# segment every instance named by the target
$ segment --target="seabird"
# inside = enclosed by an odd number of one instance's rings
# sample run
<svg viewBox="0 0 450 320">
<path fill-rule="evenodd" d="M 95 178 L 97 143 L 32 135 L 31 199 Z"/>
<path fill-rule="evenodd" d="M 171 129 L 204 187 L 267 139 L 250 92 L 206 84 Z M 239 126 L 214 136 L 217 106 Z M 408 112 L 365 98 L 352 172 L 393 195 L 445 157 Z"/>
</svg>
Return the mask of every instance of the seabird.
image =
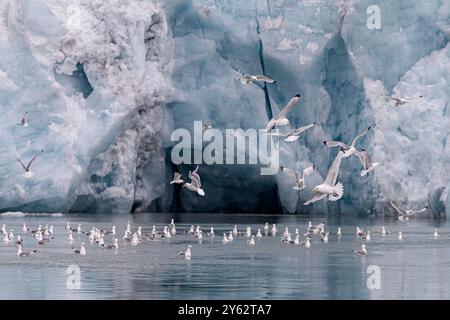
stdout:
<svg viewBox="0 0 450 320">
<path fill-rule="evenodd" d="M 246 230 L 246 237 L 250 238 L 252 236 L 251 231 L 251 227 L 247 227 Z"/>
<path fill-rule="evenodd" d="M 357 237 L 361 237 L 365 234 L 362 228 L 359 228 L 357 225 L 356 230 L 356 235 Z"/>
<path fill-rule="evenodd" d="M 189 171 L 189 177 L 191 180 L 191 182 L 189 183 L 184 183 L 183 186 L 184 187 L 191 191 L 195 192 L 199 195 L 201 196 L 205 196 L 205 192 L 204 191 L 201 187 L 201 181 L 200 177 L 197 172 L 199 168 L 198 164 L 196 168 L 193 172 Z"/>
<path fill-rule="evenodd" d="M 24 127 L 28 127 L 28 123 L 26 118 L 28 114 L 28 111 L 26 111 L 23 116 L 21 120 L 21 121 L 17 124 L 22 126 Z"/>
<path fill-rule="evenodd" d="M 232 232 L 235 237 L 236 235 L 237 237 L 238 233 L 237 225 L 234 225 Z"/>
<path fill-rule="evenodd" d="M 300 235 L 297 234 L 295 237 L 294 241 L 294 245 L 299 245 L 300 243 Z"/>
<path fill-rule="evenodd" d="M 251 246 L 254 246 L 256 244 L 255 241 L 255 236 L 253 235 L 251 235 L 251 237 L 248 241 L 247 239 L 247 244 Z"/>
<path fill-rule="evenodd" d="M 438 233 L 438 229 L 436 228 L 434 228 L 433 236 L 434 238 L 438 238 L 439 234 Z"/>
<path fill-rule="evenodd" d="M 284 237 L 283 235 L 283 238 L 281 240 L 282 243 L 288 243 L 286 244 L 293 243 L 290 232 L 288 235 Z"/>
<path fill-rule="evenodd" d="M 388 98 L 394 101 L 395 102 L 394 107 L 399 107 L 406 104 L 407 103 L 412 100 L 415 100 L 423 98 L 423 96 L 421 95 L 417 97 L 405 98 L 401 98 L 393 96 L 385 96 Z M 384 95 L 383 93 L 382 95 Z"/>
<path fill-rule="evenodd" d="M 44 150 L 40 150 L 42 151 L 36 155 L 29 161 L 27 165 L 24 164 L 18 157 L 14 155 L 14 156 L 16 159 L 21 165 L 25 171 L 22 177 L 29 178 L 33 177 L 34 173 L 31 170 L 31 166 L 34 161 L 40 154 L 44 152 Z"/>
<path fill-rule="evenodd" d="M 321 237 L 321 241 L 325 243 L 328 243 L 329 238 L 328 240 L 328 238 L 329 232 L 327 232 L 322 236 Z"/>
<path fill-rule="evenodd" d="M 118 239 L 116 238 L 113 239 L 113 244 L 111 245 L 106 245 L 106 246 L 103 244 L 104 247 L 108 249 L 118 249 Z"/>
<path fill-rule="evenodd" d="M 400 230 L 398 233 L 398 238 L 400 241 L 405 240 L 409 237 L 405 235 L 404 236 Z"/>
<path fill-rule="evenodd" d="M 241 77 L 238 79 L 241 83 L 245 84 L 249 84 L 253 82 L 261 82 L 272 83 L 276 83 L 276 81 L 264 75 L 252 75 L 241 73 Z"/>
<path fill-rule="evenodd" d="M 280 136 L 287 137 L 283 140 L 286 142 L 293 142 L 297 141 L 300 137 L 300 134 L 312 128 L 317 124 L 315 122 L 308 125 L 300 127 L 301 128 L 293 129 L 293 130 L 289 132 L 284 134 L 280 134 Z"/>
<path fill-rule="evenodd" d="M 73 242 L 74 238 L 73 240 L 72 230 L 69 230 L 68 238 L 69 242 Z"/>
<path fill-rule="evenodd" d="M 269 224 L 266 222 L 263 229 L 265 229 L 263 230 L 267 233 L 269 229 Z"/>
<path fill-rule="evenodd" d="M 187 247 L 186 251 L 179 251 L 178 254 L 179 257 L 184 257 L 186 259 L 190 259 L 191 257 L 191 251 L 192 245 L 189 244 Z"/>
<path fill-rule="evenodd" d="M 256 236 L 258 238 L 262 238 L 262 236 L 261 229 L 258 229 Z"/>
<path fill-rule="evenodd" d="M 277 232 L 276 224 L 273 224 L 272 226 L 271 233 L 274 238 Z"/>
<path fill-rule="evenodd" d="M 183 176 L 180 173 L 176 172 L 174 172 L 174 175 L 172 181 L 171 180 L 170 184 L 180 184 L 184 182 L 181 178 Z"/>
<path fill-rule="evenodd" d="M 297 94 L 297 95 L 290 99 L 290 100 L 286 106 L 279 112 L 278 116 L 270 120 L 265 130 L 265 132 L 269 132 L 274 128 L 277 126 L 288 126 L 290 123 L 288 119 L 286 117 L 288 113 L 300 100 L 300 94 Z"/>
<path fill-rule="evenodd" d="M 356 136 L 353 140 L 350 146 L 342 142 L 336 141 L 324 141 L 325 146 L 329 148 L 336 147 L 341 147 L 341 148 L 344 152 L 344 158 L 347 158 L 354 154 L 355 154 L 356 150 L 355 145 L 358 139 L 359 139 L 367 134 L 367 132 L 372 128 L 370 127 L 369 127 L 364 130 L 364 132 Z"/>
<path fill-rule="evenodd" d="M 17 246 L 18 250 L 17 251 L 17 256 L 22 257 L 28 257 L 32 255 L 32 254 L 37 252 L 37 250 L 35 250 L 28 252 L 22 251 L 22 246 L 23 245 L 19 244 Z"/>
<path fill-rule="evenodd" d="M 289 232 L 289 228 L 287 227 L 285 227 L 285 230 L 283 234 L 283 238 L 287 238 L 290 234 Z"/>
<path fill-rule="evenodd" d="M 84 255 L 82 256 L 86 255 L 86 251 L 84 242 L 82 242 L 80 246 L 80 249 L 79 250 L 74 247 L 72 249 L 74 254 L 79 255 Z"/>
<path fill-rule="evenodd" d="M 215 236 L 214 232 L 214 228 L 212 227 L 210 227 L 210 231 L 208 233 L 207 231 L 207 236 L 210 237 L 214 237 Z"/>
<path fill-rule="evenodd" d="M 226 233 L 223 233 L 223 243 L 228 243 L 229 241 L 227 237 Z"/>
<path fill-rule="evenodd" d="M 229 241 L 233 241 L 234 240 L 233 236 L 233 232 L 231 231 L 229 231 L 228 240 Z"/>
<path fill-rule="evenodd" d="M 371 233 L 369 229 L 362 237 L 362 239 L 368 242 L 371 240 Z"/>
<path fill-rule="evenodd" d="M 310 248 L 311 244 L 310 242 L 310 238 L 308 236 L 305 241 L 306 242 L 301 242 L 301 245 L 306 248 Z"/>
<path fill-rule="evenodd" d="M 308 205 L 315 202 L 323 199 L 328 196 L 328 201 L 336 201 L 342 198 L 344 192 L 344 188 L 341 182 L 336 183 L 342 158 L 343 158 L 345 153 L 343 151 L 339 151 L 329 170 L 324 182 L 313 189 L 314 195 L 311 199 L 305 202 L 304 205 Z"/>
<path fill-rule="evenodd" d="M 17 239 L 15 243 L 17 245 L 21 245 L 23 243 L 23 239 L 19 236 L 21 235 L 17 235 Z"/>
<path fill-rule="evenodd" d="M 284 167 L 281 167 L 282 172 L 287 175 L 290 176 L 295 176 L 296 180 L 296 185 L 292 188 L 297 191 L 302 191 L 306 186 L 305 180 L 305 176 L 309 175 L 314 171 L 315 167 L 316 166 L 311 166 L 306 168 L 301 172 L 299 172 L 295 170 Z"/>
<path fill-rule="evenodd" d="M 353 253 L 359 256 L 367 256 L 368 252 L 367 252 L 365 244 L 362 244 L 361 246 L 361 250 L 353 250 Z"/>
<path fill-rule="evenodd" d="M 394 208 L 398 215 L 398 219 L 402 222 L 404 222 L 408 221 L 410 217 L 411 217 L 417 213 L 421 213 L 426 211 L 428 210 L 428 206 L 427 206 L 422 209 L 416 211 L 412 210 L 406 210 L 399 207 L 392 201 L 390 201 L 391 206 Z"/>
<path fill-rule="evenodd" d="M 363 166 L 364 170 L 362 170 L 360 174 L 362 177 L 367 175 L 368 176 L 370 172 L 374 170 L 379 164 L 378 162 L 372 162 L 370 157 L 366 151 L 364 150 L 366 149 L 361 149 L 361 151 L 360 152 L 356 151 L 355 154 L 357 155 Z"/>
<path fill-rule="evenodd" d="M 342 228 L 338 227 L 336 235 L 338 237 L 342 237 L 342 234 L 341 229 Z"/>
<path fill-rule="evenodd" d="M 23 233 L 27 233 L 28 229 L 29 230 L 26 225 L 26 223 L 23 223 L 23 225 L 22 229 Z"/>
</svg>

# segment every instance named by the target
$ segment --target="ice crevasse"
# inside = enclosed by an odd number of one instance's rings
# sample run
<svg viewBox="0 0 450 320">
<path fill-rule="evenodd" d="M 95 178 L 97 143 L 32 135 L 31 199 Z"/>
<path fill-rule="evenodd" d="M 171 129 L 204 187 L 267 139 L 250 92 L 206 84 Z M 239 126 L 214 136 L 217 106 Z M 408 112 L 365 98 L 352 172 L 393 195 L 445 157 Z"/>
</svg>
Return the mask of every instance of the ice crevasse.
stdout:
<svg viewBox="0 0 450 320">
<path fill-rule="evenodd" d="M 313 214 L 340 213 L 367 215 L 389 213 L 388 199 L 410 206 L 428 205 L 435 216 L 450 211 L 447 138 L 450 130 L 448 113 L 450 62 L 448 41 L 450 33 L 450 3 L 445 1 L 267 0 L 240 1 L 186 0 L 159 1 L 153 0 L 68 1 L 60 0 L 0 0 L 0 210 L 98 212 L 184 211 L 197 212 L 281 212 Z M 296 169 L 315 164 L 317 169 L 307 180 L 307 188 L 300 193 L 292 189 L 294 181 L 286 175 L 261 176 L 258 165 L 200 165 L 200 172 L 207 197 L 201 198 L 168 183 L 175 169 L 186 175 L 193 165 L 174 165 L 170 158 L 170 133 L 177 128 L 193 129 L 193 120 L 211 121 L 218 130 L 230 128 L 264 128 L 271 115 L 277 113 L 294 94 L 302 94 L 302 101 L 289 115 L 292 125 L 297 127 L 313 122 L 321 124 L 304 134 L 296 143 L 280 143 L 280 165 Z M 318 202 L 310 206 L 302 205 L 312 194 L 312 188 L 323 180 L 336 153 L 323 145 L 322 140 L 331 139 L 349 142 L 368 125 L 374 129 L 356 145 L 366 149 L 380 165 L 369 177 L 360 177 L 361 165 L 356 157 L 343 161 L 339 177 L 345 188 L 344 198 L 336 202 Z M 276 79 L 278 83 L 265 86 L 240 84 L 237 71 L 253 74 L 263 73 Z M 34 177 L 26 180 L 14 154 L 27 161 L 41 150 L 45 151 L 33 165 Z M 419 94 L 424 97 L 396 110 L 381 94 L 409 97 Z M 367 27 L 374 10 L 379 12 L 379 28 Z M 28 128 L 17 124 L 27 110 Z"/>
</svg>

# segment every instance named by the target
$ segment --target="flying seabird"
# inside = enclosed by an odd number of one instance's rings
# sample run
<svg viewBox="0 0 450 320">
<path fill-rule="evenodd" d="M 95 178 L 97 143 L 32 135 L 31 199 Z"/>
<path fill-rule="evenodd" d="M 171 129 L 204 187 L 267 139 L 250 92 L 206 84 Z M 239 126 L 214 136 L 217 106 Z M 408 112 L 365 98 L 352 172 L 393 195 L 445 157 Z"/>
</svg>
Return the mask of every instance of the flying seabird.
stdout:
<svg viewBox="0 0 450 320">
<path fill-rule="evenodd" d="M 385 96 L 388 98 L 394 101 L 395 102 L 394 107 L 401 107 L 399 106 L 404 105 L 407 103 L 412 100 L 415 100 L 423 98 L 423 96 L 421 95 L 417 97 L 406 98 L 402 98 L 393 96 Z M 383 93 L 382 95 L 384 95 Z"/>
<path fill-rule="evenodd" d="M 288 119 L 286 117 L 288 113 L 300 100 L 300 94 L 297 94 L 297 95 L 290 99 L 290 100 L 286 106 L 279 112 L 278 116 L 270 120 L 265 130 L 265 132 L 269 132 L 274 128 L 277 126 L 288 126 L 290 123 Z"/>
<path fill-rule="evenodd" d="M 316 166 L 311 166 L 306 168 L 301 172 L 299 172 L 295 170 L 284 167 L 281 167 L 282 172 L 287 175 L 290 176 L 295 176 L 296 180 L 296 185 L 292 188 L 297 191 L 302 191 L 306 186 L 305 180 L 305 176 L 309 175 L 314 171 L 315 167 Z"/>
<path fill-rule="evenodd" d="M 339 151 L 329 170 L 324 182 L 313 189 L 314 195 L 311 199 L 305 202 L 304 205 L 308 205 L 315 202 L 325 198 L 327 196 L 329 201 L 336 201 L 342 198 L 344 192 L 344 188 L 341 182 L 336 183 L 342 158 L 343 158 L 345 154 L 343 151 Z"/>
<path fill-rule="evenodd" d="M 174 172 L 173 180 L 169 183 L 172 184 L 180 184 L 184 182 L 181 178 L 183 176 L 180 173 L 176 172 Z"/>
<path fill-rule="evenodd" d="M 40 150 L 42 151 L 36 155 L 29 161 L 27 165 L 24 165 L 24 164 L 18 157 L 14 155 L 14 156 L 16 159 L 21 165 L 25 171 L 23 175 L 23 177 L 27 178 L 31 178 L 34 174 L 31 170 L 31 166 L 34 161 L 40 154 L 44 152 L 44 150 Z"/>
<path fill-rule="evenodd" d="M 372 162 L 370 157 L 368 153 L 364 150 L 366 149 L 361 149 L 361 151 L 360 152 L 356 151 L 355 154 L 357 155 L 363 166 L 364 170 L 361 171 L 360 175 L 363 176 L 368 176 L 370 172 L 374 170 L 379 164 L 378 162 Z"/>
<path fill-rule="evenodd" d="M 272 135 L 277 135 L 283 137 L 285 137 L 284 141 L 287 142 L 293 142 L 297 141 L 300 137 L 300 134 L 317 125 L 318 124 L 314 122 L 314 123 L 294 129 L 286 133 L 269 134 Z"/>
<path fill-rule="evenodd" d="M 245 84 L 249 84 L 253 82 L 261 82 L 272 83 L 276 83 L 276 81 L 264 75 L 251 75 L 242 73 L 240 78 L 238 79 L 241 83 Z"/>
<path fill-rule="evenodd" d="M 196 168 L 193 172 L 189 171 L 189 177 L 191 180 L 191 182 L 189 183 L 184 183 L 183 186 L 184 187 L 191 191 L 195 192 L 199 195 L 201 196 L 205 196 L 205 192 L 204 191 L 201 187 L 201 181 L 200 177 L 197 172 L 199 168 L 198 164 Z"/>
<path fill-rule="evenodd" d="M 344 158 L 347 158 L 354 154 L 355 154 L 356 150 L 355 145 L 358 139 L 359 139 L 367 134 L 367 133 L 371 128 L 372 127 L 367 127 L 364 132 L 356 136 L 353 140 L 350 146 L 342 142 L 328 140 L 330 141 L 324 141 L 325 146 L 329 147 L 327 148 L 337 147 L 337 146 L 342 148 L 344 152 Z"/>
<path fill-rule="evenodd" d="M 391 200 L 390 203 L 393 208 L 394 208 L 398 215 L 398 219 L 402 222 L 404 222 L 408 221 L 410 217 L 411 217 L 417 213 L 421 213 L 426 211 L 428 210 L 428 206 L 427 206 L 422 209 L 416 211 L 412 210 L 406 210 L 399 207 L 394 203 Z"/>
<path fill-rule="evenodd" d="M 26 118 L 28 114 L 28 111 L 26 111 L 23 116 L 21 120 L 21 121 L 17 124 L 22 126 L 24 127 L 28 127 L 28 123 Z"/>
</svg>

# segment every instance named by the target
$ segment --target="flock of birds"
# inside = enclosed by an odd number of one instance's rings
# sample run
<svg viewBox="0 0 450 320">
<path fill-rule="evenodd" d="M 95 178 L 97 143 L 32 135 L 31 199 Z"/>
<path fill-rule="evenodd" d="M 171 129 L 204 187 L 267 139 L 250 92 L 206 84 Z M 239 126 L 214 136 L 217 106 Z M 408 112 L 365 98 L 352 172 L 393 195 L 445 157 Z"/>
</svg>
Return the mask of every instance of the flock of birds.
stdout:
<svg viewBox="0 0 450 320">
<path fill-rule="evenodd" d="M 312 198 L 304 202 L 304 205 L 308 205 L 326 198 L 330 201 L 336 201 L 342 198 L 344 191 L 344 187 L 342 183 L 337 180 L 342 159 L 350 158 L 352 156 L 358 157 L 362 165 L 361 177 L 368 176 L 375 168 L 379 166 L 379 162 L 373 162 L 370 156 L 365 149 L 357 150 L 356 145 L 357 141 L 365 136 L 372 129 L 368 126 L 364 131 L 356 136 L 350 144 L 339 141 L 328 140 L 323 142 L 326 147 L 330 148 L 339 147 L 340 150 L 332 163 L 324 180 L 322 183 L 314 187 Z M 290 122 L 286 115 L 300 102 L 301 95 L 298 94 L 291 98 L 285 107 L 281 109 L 277 116 L 271 119 L 268 123 L 265 129 L 266 134 L 281 136 L 285 137 L 285 142 L 293 142 L 297 141 L 302 133 L 314 127 L 318 123 L 313 123 L 291 130 L 287 133 L 271 132 L 274 128 L 290 126 Z M 190 183 L 185 183 L 181 178 L 181 173 L 175 172 L 171 184 L 181 184 L 189 190 L 194 192 L 199 195 L 205 196 L 205 192 L 201 187 L 200 177 L 198 173 L 199 168 L 198 165 L 193 172 L 189 171 Z M 302 191 L 306 186 L 306 181 L 305 177 L 311 174 L 315 170 L 315 166 L 310 166 L 299 171 L 281 166 L 281 171 L 285 174 L 289 176 L 295 177 L 295 184 L 292 188 L 297 191 Z M 247 84 L 260 82 L 274 84 L 276 81 L 264 75 L 252 75 L 241 73 L 241 77 L 237 79 L 242 83 Z M 421 210 L 415 211 L 402 209 L 397 206 L 391 201 L 392 206 L 399 215 L 401 221 L 403 221 L 413 214 L 426 211 L 427 207 Z M 394 107 L 399 107 L 407 103 L 412 100 L 421 99 L 423 96 L 408 98 L 403 98 L 391 96 L 387 96 L 381 94 L 395 102 Z M 213 128 L 213 124 L 207 124 L 203 126 L 204 131 Z"/>
<path fill-rule="evenodd" d="M 31 229 L 23 222 L 22 233 L 15 238 L 13 229 L 7 231 L 7 227 L 4 223 L 0 231 L 3 235 L 3 243 L 16 243 L 18 257 L 29 257 L 39 250 L 24 251 L 22 247 L 24 242 L 23 235 L 27 234 L 31 235 L 37 245 L 44 246 L 55 238 L 53 225 L 40 225 L 35 229 Z M 118 250 L 119 246 L 118 232 L 115 225 L 109 230 L 104 230 L 93 226 L 89 231 L 83 231 L 80 223 L 74 229 L 68 222 L 65 228 L 67 244 L 73 245 L 75 233 L 80 237 L 84 236 L 92 245 L 97 245 L 103 248 Z M 133 230 L 130 221 L 125 225 L 122 241 L 136 247 L 144 241 L 152 242 L 172 238 L 178 234 L 173 218 L 169 224 L 164 226 L 162 230 L 158 230 L 154 224 L 150 232 L 144 234 L 142 225 Z M 331 232 L 325 229 L 325 222 L 314 225 L 309 221 L 304 234 L 297 226 L 294 235 L 289 231 L 289 227 L 285 227 L 280 240 L 282 244 L 292 245 L 307 248 L 311 247 L 312 237 L 318 236 L 322 243 L 328 243 Z M 271 228 L 266 223 L 255 233 L 249 225 L 243 230 L 238 229 L 237 225 L 227 232 L 223 232 L 223 244 L 231 243 L 236 237 L 245 237 L 248 246 L 255 246 L 259 239 L 270 236 L 275 239 L 278 233 L 277 224 L 272 224 Z M 212 225 L 205 234 L 201 227 L 192 225 L 189 229 L 183 231 L 182 234 L 189 235 L 200 242 L 206 237 L 211 239 L 215 238 L 215 231 Z M 356 226 L 355 236 L 363 240 L 360 250 L 356 249 L 352 252 L 360 257 L 369 255 L 365 244 L 371 240 L 371 231 Z M 83 240 L 79 247 L 71 247 L 73 254 L 83 256 L 87 254 L 86 245 Z M 177 256 L 181 258 L 190 259 L 192 255 L 192 244 L 188 244 L 186 250 L 177 252 Z M 380 235 L 384 237 L 392 232 L 382 225 Z M 333 234 L 340 241 L 343 235 L 339 226 Z M 398 236 L 399 241 L 407 240 L 408 236 L 399 231 Z M 436 227 L 432 235 L 436 239 L 440 236 Z M 109 235 L 111 244 L 104 243 Z"/>
</svg>

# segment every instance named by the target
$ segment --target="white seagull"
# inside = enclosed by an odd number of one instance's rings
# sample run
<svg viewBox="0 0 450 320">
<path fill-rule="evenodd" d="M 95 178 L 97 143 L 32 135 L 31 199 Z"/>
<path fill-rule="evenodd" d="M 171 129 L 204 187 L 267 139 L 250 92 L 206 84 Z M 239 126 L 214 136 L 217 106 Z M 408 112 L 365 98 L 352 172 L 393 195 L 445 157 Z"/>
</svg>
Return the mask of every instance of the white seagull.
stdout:
<svg viewBox="0 0 450 320">
<path fill-rule="evenodd" d="M 242 73 L 240 78 L 238 79 L 241 83 L 245 84 L 249 84 L 253 82 L 261 82 L 272 83 L 276 83 L 276 81 L 264 75 L 251 75 Z"/>
<path fill-rule="evenodd" d="M 394 203 L 391 200 L 390 203 L 393 208 L 394 208 L 398 215 L 398 219 L 402 222 L 404 222 L 408 221 L 410 217 L 411 217 L 417 213 L 421 213 L 426 211 L 428 210 L 428 206 L 416 211 L 412 210 L 406 210 L 399 207 Z"/>
<path fill-rule="evenodd" d="M 17 256 L 22 257 L 28 257 L 34 253 L 38 252 L 36 251 L 38 250 L 34 250 L 29 252 L 22 251 L 22 246 L 23 245 L 19 244 L 17 246 L 18 250 L 17 251 Z"/>
<path fill-rule="evenodd" d="M 199 168 L 199 166 L 197 166 L 195 170 L 191 172 L 190 170 L 189 173 L 189 177 L 191 180 L 191 182 L 190 183 L 186 183 L 182 186 L 184 187 L 191 191 L 195 192 L 199 195 L 201 196 L 205 196 L 205 192 L 204 191 L 201 187 L 201 181 L 200 177 L 197 172 Z"/>
<path fill-rule="evenodd" d="M 282 172 L 287 175 L 290 176 L 295 176 L 296 180 L 296 185 L 292 188 L 297 191 L 302 191 L 306 186 L 305 180 L 305 176 L 309 175 L 315 170 L 315 166 L 311 166 L 306 168 L 301 172 L 299 172 L 295 170 L 283 167 L 281 167 Z"/>
<path fill-rule="evenodd" d="M 44 150 L 40 150 L 42 151 L 36 155 L 29 161 L 27 165 L 26 165 L 16 156 L 14 156 L 16 159 L 21 165 L 25 171 L 22 177 L 29 178 L 33 177 L 34 173 L 31 170 L 31 166 L 34 161 L 40 154 L 44 152 Z"/>
<path fill-rule="evenodd" d="M 290 123 L 288 119 L 286 118 L 287 114 L 300 100 L 300 94 L 297 94 L 297 95 L 290 99 L 290 100 L 286 106 L 279 112 L 278 116 L 270 120 L 265 130 L 266 132 L 270 132 L 274 127 L 279 126 L 288 126 Z"/>
<path fill-rule="evenodd" d="M 80 249 L 79 250 L 75 248 L 72 248 L 74 254 L 79 255 L 84 255 L 82 256 L 86 255 L 86 251 L 84 242 L 82 242 L 80 246 Z"/>
<path fill-rule="evenodd" d="M 423 98 L 423 96 L 421 95 L 417 97 L 406 98 L 402 98 L 393 96 L 385 96 L 388 98 L 394 101 L 395 102 L 394 107 L 399 107 L 406 104 L 407 103 L 412 100 L 415 100 Z M 382 95 L 384 95 L 383 93 Z"/>
<path fill-rule="evenodd" d="M 313 189 L 315 194 L 312 198 L 304 203 L 304 205 L 308 205 L 315 202 L 325 198 L 327 195 L 329 201 L 336 201 L 342 198 L 344 192 L 344 188 L 341 182 L 336 183 L 342 158 L 343 158 L 345 153 L 341 151 L 339 151 L 329 170 L 324 182 Z"/>
<path fill-rule="evenodd" d="M 344 152 L 344 158 L 347 158 L 354 154 L 355 154 L 356 150 L 355 145 L 358 139 L 359 139 L 367 134 L 367 132 L 372 128 L 370 127 L 369 127 L 364 130 L 364 132 L 356 136 L 353 140 L 350 146 L 342 142 L 338 141 L 332 141 L 330 140 L 322 142 L 329 148 L 336 147 L 338 146 L 342 148 Z"/>
<path fill-rule="evenodd" d="M 368 252 L 367 252 L 365 244 L 362 244 L 361 246 L 361 250 L 353 250 L 353 253 L 359 256 L 367 256 Z"/>
<path fill-rule="evenodd" d="M 356 151 L 355 154 L 357 155 L 363 166 L 364 170 L 362 170 L 360 174 L 362 177 L 367 175 L 368 176 L 370 172 L 374 170 L 379 164 L 378 162 L 372 162 L 370 157 L 368 153 L 364 150 L 366 149 L 361 149 L 361 151 L 360 152 Z"/>
<path fill-rule="evenodd" d="M 186 259 L 190 259 L 191 257 L 191 251 L 192 245 L 189 244 L 187 247 L 186 251 L 179 251 L 178 254 L 179 257 L 182 257 Z"/>
</svg>

